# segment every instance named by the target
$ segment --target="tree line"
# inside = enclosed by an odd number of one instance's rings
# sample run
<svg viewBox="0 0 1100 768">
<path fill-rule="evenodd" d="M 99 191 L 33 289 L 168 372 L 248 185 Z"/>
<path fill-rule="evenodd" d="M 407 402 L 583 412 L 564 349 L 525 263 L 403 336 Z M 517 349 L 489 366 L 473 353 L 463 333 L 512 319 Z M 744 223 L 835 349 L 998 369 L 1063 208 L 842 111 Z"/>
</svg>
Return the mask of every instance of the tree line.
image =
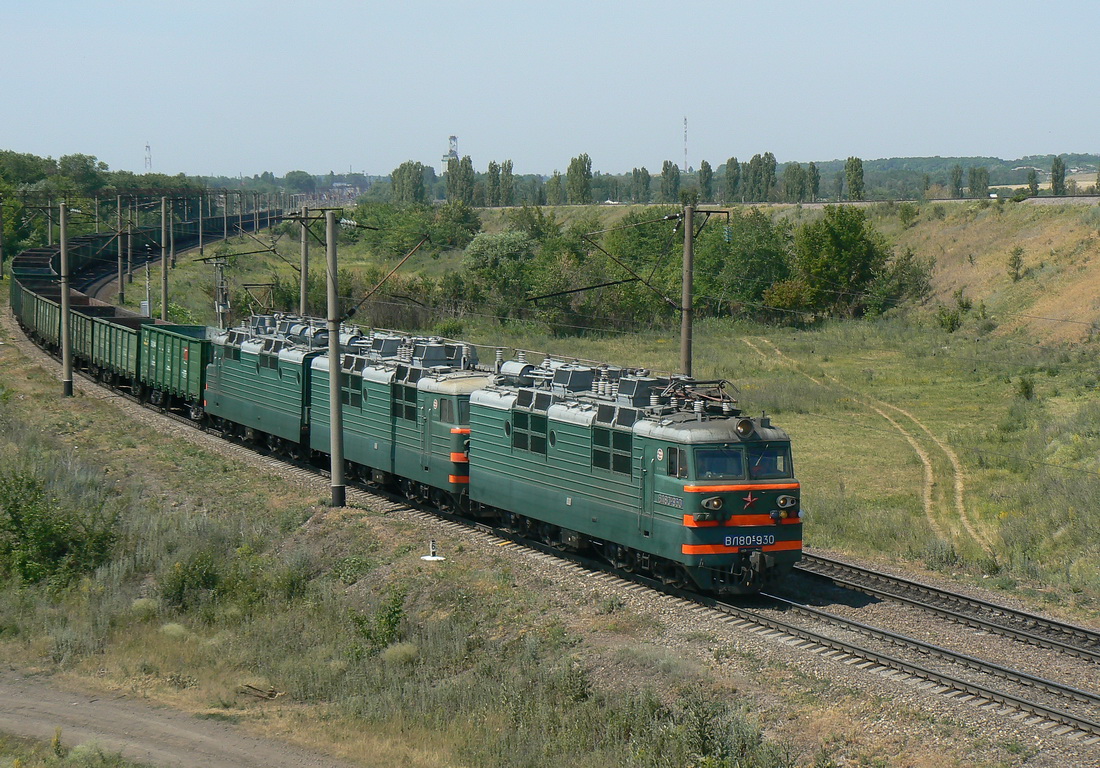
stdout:
<svg viewBox="0 0 1100 768">
<path fill-rule="evenodd" d="M 384 327 L 431 328 L 448 335 L 460 335 L 461 324 L 470 317 L 543 323 L 551 333 L 562 335 L 627 331 L 643 326 L 669 327 L 678 322 L 683 231 L 662 216 L 679 212 L 679 207 L 655 207 L 629 212 L 614 230 L 591 235 L 605 228 L 595 208 L 564 224 L 549 207 L 518 206 L 505 213 L 505 230 L 482 233 L 477 210 L 458 201 L 440 205 L 361 202 L 351 216 L 378 229 L 341 232 L 340 238 L 364 244 L 386 264 L 394 262 L 426 233 L 432 238 L 428 253 L 462 250 L 461 267 L 439 276 L 396 274 L 386 285 L 386 296 L 370 303 L 355 320 Z M 908 252 L 895 254 L 859 207 L 827 206 L 821 216 L 800 226 L 774 219 L 758 208 L 735 209 L 727 222 L 705 225 L 695 241 L 695 310 L 700 317 L 739 317 L 798 326 L 829 317 L 846 318 L 880 314 L 906 301 L 923 301 L 930 293 L 931 265 Z M 366 274 L 340 276 L 352 296 L 383 277 L 383 265 Z M 297 303 L 297 285 L 277 279 L 277 305 L 293 310 Z M 318 279 L 312 301 L 323 307 L 325 286 Z"/>
</svg>

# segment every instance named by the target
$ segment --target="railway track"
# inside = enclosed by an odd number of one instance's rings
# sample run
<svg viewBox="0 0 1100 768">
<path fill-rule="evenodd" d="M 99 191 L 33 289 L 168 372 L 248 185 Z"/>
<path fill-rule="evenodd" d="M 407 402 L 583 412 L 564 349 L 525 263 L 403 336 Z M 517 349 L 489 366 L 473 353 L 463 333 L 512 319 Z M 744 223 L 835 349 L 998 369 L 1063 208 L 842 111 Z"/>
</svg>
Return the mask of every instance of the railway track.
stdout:
<svg viewBox="0 0 1100 768">
<path fill-rule="evenodd" d="M 660 592 L 668 599 L 743 632 L 751 632 L 830 659 L 922 687 L 932 693 L 1008 717 L 1090 746 L 1100 742 L 1100 695 L 1000 666 L 977 658 L 828 613 L 816 607 L 771 595 L 740 605 L 686 592 L 639 575 L 610 570 L 603 564 L 522 539 L 513 534 L 449 514 L 430 511 L 400 497 L 348 485 L 348 501 L 388 514 L 400 512 L 403 517 L 421 520 L 503 548 L 514 549 L 619 589 Z M 890 583 L 926 594 L 938 592 L 944 602 L 975 606 L 986 612 L 1011 618 L 1004 621 L 1052 627 L 1044 631 L 1078 639 L 1060 644 L 1025 632 L 1017 639 L 1081 657 L 1097 633 L 1023 612 L 877 573 L 815 555 L 808 555 L 803 570 L 865 592 Z M 242 443 L 222 439 L 219 431 L 202 428 L 186 417 L 157 408 L 116 390 L 121 397 L 216 438 L 233 452 L 257 458 L 273 470 L 313 484 L 327 475 L 315 466 L 294 463 Z M 947 617 L 963 622 L 965 614 L 960 609 Z M 843 574 L 863 574 L 863 586 L 856 586 L 856 576 Z M 882 596 L 898 600 L 882 586 Z M 94 379 L 82 372 L 78 375 L 94 383 Z"/>
<path fill-rule="evenodd" d="M 1046 648 L 1094 662 L 1100 662 L 1100 633 L 1089 629 L 980 599 L 947 591 L 922 583 L 874 571 L 842 561 L 804 552 L 803 559 L 796 567 L 801 572 L 828 579 L 840 586 L 880 598 L 908 604 L 972 628 L 1005 636 L 1038 647 Z"/>
</svg>

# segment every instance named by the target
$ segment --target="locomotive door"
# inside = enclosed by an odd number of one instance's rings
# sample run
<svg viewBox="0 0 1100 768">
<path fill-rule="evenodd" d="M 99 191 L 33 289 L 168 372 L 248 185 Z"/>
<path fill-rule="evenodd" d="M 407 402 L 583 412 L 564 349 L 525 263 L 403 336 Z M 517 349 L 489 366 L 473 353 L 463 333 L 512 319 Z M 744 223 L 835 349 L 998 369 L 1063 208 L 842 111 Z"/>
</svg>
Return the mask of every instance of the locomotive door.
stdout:
<svg viewBox="0 0 1100 768">
<path fill-rule="evenodd" d="M 643 537 L 649 537 L 653 530 L 654 500 L 654 486 L 655 470 L 657 465 L 655 457 L 656 447 L 652 445 L 647 445 L 644 450 L 642 461 L 642 502 L 639 517 L 639 531 Z"/>
<path fill-rule="evenodd" d="M 431 452 L 432 430 L 431 426 L 435 413 L 432 407 L 437 407 L 438 399 L 427 399 L 421 404 L 420 455 L 420 462 L 424 471 L 429 471 L 431 465 L 430 456 Z"/>
</svg>

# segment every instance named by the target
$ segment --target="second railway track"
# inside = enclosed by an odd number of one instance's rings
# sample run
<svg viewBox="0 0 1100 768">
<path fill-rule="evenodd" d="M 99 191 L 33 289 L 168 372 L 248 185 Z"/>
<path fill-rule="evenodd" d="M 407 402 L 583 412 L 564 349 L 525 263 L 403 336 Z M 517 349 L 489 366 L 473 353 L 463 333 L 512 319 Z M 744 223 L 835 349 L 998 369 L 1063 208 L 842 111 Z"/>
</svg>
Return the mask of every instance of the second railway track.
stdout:
<svg viewBox="0 0 1100 768">
<path fill-rule="evenodd" d="M 1002 635 L 1030 644 L 1100 663 L 1100 632 L 985 600 L 952 592 L 919 582 L 875 571 L 853 564 L 815 554 L 805 553 L 797 569 L 803 572 L 826 578 L 841 586 L 883 599 L 906 603 L 976 629 Z"/>
</svg>

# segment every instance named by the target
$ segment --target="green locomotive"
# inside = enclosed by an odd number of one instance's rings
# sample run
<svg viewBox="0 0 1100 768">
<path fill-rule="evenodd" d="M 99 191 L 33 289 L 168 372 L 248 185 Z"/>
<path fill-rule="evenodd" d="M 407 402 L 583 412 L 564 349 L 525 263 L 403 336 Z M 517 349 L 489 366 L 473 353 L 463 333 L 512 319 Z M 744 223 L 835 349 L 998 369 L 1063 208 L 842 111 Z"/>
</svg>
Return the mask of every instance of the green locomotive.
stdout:
<svg viewBox="0 0 1100 768">
<path fill-rule="evenodd" d="M 799 485 L 793 474 L 789 437 L 766 417 L 744 417 L 725 390 L 725 382 L 651 377 L 648 373 L 549 360 L 537 367 L 520 360 L 502 364 L 497 382 L 471 394 L 470 497 L 475 513 L 499 517 L 513 528 L 562 549 L 591 551 L 617 567 L 647 573 L 673 584 L 721 594 L 749 593 L 789 571 L 801 556 L 802 533 Z"/>
</svg>

